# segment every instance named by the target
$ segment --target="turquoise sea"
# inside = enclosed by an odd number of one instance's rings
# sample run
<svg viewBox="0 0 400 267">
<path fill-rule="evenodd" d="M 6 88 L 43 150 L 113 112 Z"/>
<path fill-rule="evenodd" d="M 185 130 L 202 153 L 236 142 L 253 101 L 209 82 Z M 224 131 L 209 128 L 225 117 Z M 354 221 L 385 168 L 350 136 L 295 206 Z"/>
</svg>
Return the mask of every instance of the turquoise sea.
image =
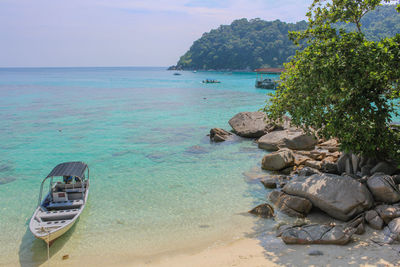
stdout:
<svg viewBox="0 0 400 267">
<path fill-rule="evenodd" d="M 255 73 L 192 72 L 186 71 L 177 77 L 163 68 L 136 68 L 30 68 L 0 69 L 0 241 L 0 265 L 14 265 L 33 266 L 46 263 L 47 253 L 45 242 L 34 238 L 28 228 L 29 220 L 37 204 L 40 183 L 56 164 L 67 161 L 85 161 L 90 167 L 91 189 L 87 206 L 77 224 L 51 247 L 51 261 L 61 260 L 62 255 L 67 254 L 72 258 L 87 257 L 117 257 L 122 254 L 137 257 L 152 257 L 160 254 L 179 252 L 228 242 L 252 233 L 256 220 L 245 212 L 265 200 L 265 192 L 258 183 L 252 182 L 242 173 L 259 171 L 259 164 L 264 153 L 251 140 L 239 139 L 235 141 L 216 144 L 210 142 L 207 136 L 211 128 L 218 127 L 230 130 L 228 120 L 238 112 L 259 110 L 265 104 L 267 90 L 254 89 Z M 205 78 L 221 80 L 221 84 L 201 84 Z"/>
</svg>

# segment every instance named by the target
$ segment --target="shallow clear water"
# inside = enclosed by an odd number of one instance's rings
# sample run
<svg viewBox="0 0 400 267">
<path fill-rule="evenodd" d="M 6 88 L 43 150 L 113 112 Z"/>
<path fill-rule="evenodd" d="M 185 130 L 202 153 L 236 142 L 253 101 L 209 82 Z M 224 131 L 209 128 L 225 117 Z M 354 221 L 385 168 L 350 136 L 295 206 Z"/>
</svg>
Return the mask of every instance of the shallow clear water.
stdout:
<svg viewBox="0 0 400 267">
<path fill-rule="evenodd" d="M 52 254 L 69 254 L 73 257 L 96 255 L 111 256 L 126 254 L 144 256 L 214 244 L 240 237 L 251 230 L 254 219 L 244 213 L 265 197 L 259 184 L 248 182 L 242 174 L 258 165 L 263 154 L 250 139 L 218 144 L 210 143 L 207 134 L 212 127 L 230 128 L 227 121 L 237 112 L 258 110 L 264 106 L 267 91 L 254 88 L 255 75 L 251 73 L 184 72 L 180 77 L 161 68 L 54 68 L 50 69 L 0 69 L 0 230 L 0 264 L 36 265 L 44 262 L 47 256 L 45 243 L 34 238 L 27 227 L 36 205 L 41 181 L 57 163 L 68 161 L 84 161 L 90 166 L 91 190 L 87 206 L 78 223 L 52 246 Z M 207 78 L 222 80 L 222 84 L 201 84 Z"/>
</svg>

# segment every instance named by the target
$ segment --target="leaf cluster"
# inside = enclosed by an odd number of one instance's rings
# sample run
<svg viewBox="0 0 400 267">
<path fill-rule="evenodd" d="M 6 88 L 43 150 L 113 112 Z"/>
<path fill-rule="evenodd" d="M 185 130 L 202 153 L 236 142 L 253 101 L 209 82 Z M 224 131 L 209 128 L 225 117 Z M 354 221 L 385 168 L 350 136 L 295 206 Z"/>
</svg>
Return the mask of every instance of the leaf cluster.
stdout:
<svg viewBox="0 0 400 267">
<path fill-rule="evenodd" d="M 389 157 L 400 159 L 399 154 L 400 146 L 394 132 L 389 126 L 393 116 L 398 115 L 398 109 L 400 66 L 400 35 L 378 41 L 368 41 L 362 31 L 357 30 L 350 32 L 335 28 L 334 24 L 339 22 L 358 21 L 368 12 L 380 5 L 382 1 L 359 0 L 355 1 L 321 1 L 315 0 L 308 13 L 309 21 L 309 26 L 305 31 L 292 33 L 291 37 L 296 42 L 306 39 L 308 45 L 304 50 L 298 51 L 292 61 L 285 64 L 286 72 L 281 76 L 282 84 L 267 104 L 265 110 L 271 118 L 277 119 L 286 114 L 292 117 L 292 123 L 306 129 L 310 128 L 319 129 L 318 134 L 326 138 L 334 137 L 338 138 L 344 151 L 350 151 L 364 155 L 385 158 Z"/>
</svg>

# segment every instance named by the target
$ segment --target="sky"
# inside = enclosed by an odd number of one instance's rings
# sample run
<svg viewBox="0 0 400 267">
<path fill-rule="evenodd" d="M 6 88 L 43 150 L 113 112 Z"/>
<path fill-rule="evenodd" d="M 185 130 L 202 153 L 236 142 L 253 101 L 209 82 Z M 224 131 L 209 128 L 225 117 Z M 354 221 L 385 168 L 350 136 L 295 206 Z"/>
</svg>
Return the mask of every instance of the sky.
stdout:
<svg viewBox="0 0 400 267">
<path fill-rule="evenodd" d="M 305 19 L 305 15 L 312 0 L 164 0 L 0 0 L 0 67 L 73 67 L 96 66 L 168 66 L 176 64 L 179 59 L 202 34 L 225 24 L 230 24 L 233 20 L 243 18 L 260 18 L 266 20 L 279 20 L 287 22 L 295 22 Z"/>
</svg>

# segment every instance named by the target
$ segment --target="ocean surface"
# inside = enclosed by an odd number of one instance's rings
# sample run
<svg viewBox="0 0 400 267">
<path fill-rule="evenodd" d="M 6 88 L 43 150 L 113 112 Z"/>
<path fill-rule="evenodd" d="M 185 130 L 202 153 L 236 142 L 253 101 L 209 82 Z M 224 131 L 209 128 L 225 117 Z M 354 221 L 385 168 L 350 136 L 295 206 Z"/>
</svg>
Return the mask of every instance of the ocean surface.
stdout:
<svg viewBox="0 0 400 267">
<path fill-rule="evenodd" d="M 0 265 L 34 266 L 47 263 L 47 251 L 44 241 L 35 239 L 28 229 L 29 220 L 37 204 L 41 180 L 59 163 L 69 161 L 84 161 L 89 165 L 91 186 L 88 204 L 76 225 L 50 248 L 51 261 L 60 261 L 62 256 L 68 254 L 70 258 L 89 257 L 117 257 L 124 255 L 135 257 L 154 257 L 158 255 L 217 245 L 250 235 L 256 230 L 261 221 L 247 214 L 248 210 L 264 201 L 266 192 L 259 183 L 253 182 L 245 174 L 259 172 L 263 153 L 252 140 L 241 139 L 217 144 L 210 142 L 207 135 L 211 128 L 218 127 L 230 130 L 228 120 L 237 113 L 243 111 L 256 111 L 264 106 L 268 91 L 254 88 L 255 73 L 199 72 L 195 73 L 187 71 L 178 76 L 162 68 L 17 68 L 13 69 L 0 69 L 0 249 Z M 201 84 L 205 78 L 221 80 L 220 84 Z"/>
</svg>

